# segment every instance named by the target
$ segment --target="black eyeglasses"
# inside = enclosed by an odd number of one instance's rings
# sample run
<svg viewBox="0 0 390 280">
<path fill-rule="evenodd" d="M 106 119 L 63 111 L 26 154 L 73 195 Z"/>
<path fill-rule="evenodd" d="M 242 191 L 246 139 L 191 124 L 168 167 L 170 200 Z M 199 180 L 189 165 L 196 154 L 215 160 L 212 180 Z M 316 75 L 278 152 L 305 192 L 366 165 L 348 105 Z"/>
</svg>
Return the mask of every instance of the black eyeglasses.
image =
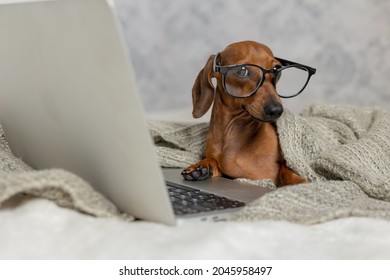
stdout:
<svg viewBox="0 0 390 280">
<path fill-rule="evenodd" d="M 220 72 L 222 75 L 222 82 L 225 92 L 234 97 L 241 98 L 251 97 L 262 85 L 265 81 L 265 77 L 268 73 L 272 75 L 272 81 L 275 86 L 279 96 L 283 98 L 291 98 L 300 94 L 306 87 L 312 75 L 316 74 L 316 69 L 305 65 L 275 57 L 281 64 L 271 69 L 265 69 L 258 65 L 252 64 L 241 64 L 225 66 L 221 66 L 217 65 L 217 61 L 220 57 L 220 52 L 214 57 L 213 70 L 215 72 Z"/>
</svg>

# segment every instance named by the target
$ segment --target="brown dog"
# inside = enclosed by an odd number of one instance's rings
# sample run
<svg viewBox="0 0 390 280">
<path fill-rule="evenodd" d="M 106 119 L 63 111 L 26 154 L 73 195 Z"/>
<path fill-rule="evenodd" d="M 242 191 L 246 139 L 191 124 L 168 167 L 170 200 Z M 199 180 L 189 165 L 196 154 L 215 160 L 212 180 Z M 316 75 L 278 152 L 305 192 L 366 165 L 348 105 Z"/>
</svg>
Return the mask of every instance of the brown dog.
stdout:
<svg viewBox="0 0 390 280">
<path fill-rule="evenodd" d="M 281 72 L 277 70 L 295 63 L 275 58 L 271 50 L 265 45 L 250 41 L 245 41 L 229 45 L 219 54 L 210 56 L 205 66 L 200 72 L 194 84 L 192 92 L 193 100 L 193 117 L 198 118 L 204 115 L 209 109 L 213 105 L 206 145 L 206 158 L 182 171 L 182 175 L 187 180 L 203 180 L 210 177 L 225 176 L 232 178 L 265 179 L 270 179 L 278 186 L 302 183 L 307 182 L 284 164 L 276 131 L 275 121 L 282 115 L 283 111 L 280 97 L 275 87 Z M 216 78 L 217 82 L 216 89 L 213 85 L 212 78 Z M 312 71 L 310 76 L 315 73 L 315 69 L 308 67 Z M 295 65 L 307 67 L 299 64 Z"/>
</svg>

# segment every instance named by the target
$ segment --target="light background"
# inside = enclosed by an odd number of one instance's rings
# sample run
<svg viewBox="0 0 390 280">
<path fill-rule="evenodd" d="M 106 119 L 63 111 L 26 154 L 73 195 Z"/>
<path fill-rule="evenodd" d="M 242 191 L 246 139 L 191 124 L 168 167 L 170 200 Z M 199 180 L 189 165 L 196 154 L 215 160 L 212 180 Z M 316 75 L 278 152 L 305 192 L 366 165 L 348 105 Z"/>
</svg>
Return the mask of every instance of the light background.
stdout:
<svg viewBox="0 0 390 280">
<path fill-rule="evenodd" d="M 298 112 L 308 104 L 324 101 L 330 103 L 343 103 L 390 108 L 390 0 L 292 0 L 288 1 L 260 0 L 115 0 L 124 34 L 135 68 L 138 85 L 145 108 L 149 112 L 191 107 L 191 89 L 195 78 L 209 56 L 221 50 L 230 43 L 249 39 L 261 42 L 269 46 L 276 56 L 309 65 L 317 69 L 306 90 L 299 96 L 284 103 L 291 111 Z"/>
</svg>

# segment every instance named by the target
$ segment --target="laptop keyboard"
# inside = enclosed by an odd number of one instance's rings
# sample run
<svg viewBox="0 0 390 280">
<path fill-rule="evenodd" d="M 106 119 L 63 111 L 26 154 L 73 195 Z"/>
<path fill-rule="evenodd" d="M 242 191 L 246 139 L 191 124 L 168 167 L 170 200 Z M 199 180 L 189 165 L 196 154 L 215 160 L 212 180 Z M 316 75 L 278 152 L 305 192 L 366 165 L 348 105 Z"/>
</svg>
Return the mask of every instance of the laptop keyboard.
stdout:
<svg viewBox="0 0 390 280">
<path fill-rule="evenodd" d="M 177 215 L 193 214 L 212 211 L 221 210 L 232 208 L 236 208 L 245 206 L 245 203 L 233 200 L 228 199 L 223 197 L 208 193 L 196 189 L 167 185 L 168 191 L 173 206 L 174 212 Z"/>
</svg>

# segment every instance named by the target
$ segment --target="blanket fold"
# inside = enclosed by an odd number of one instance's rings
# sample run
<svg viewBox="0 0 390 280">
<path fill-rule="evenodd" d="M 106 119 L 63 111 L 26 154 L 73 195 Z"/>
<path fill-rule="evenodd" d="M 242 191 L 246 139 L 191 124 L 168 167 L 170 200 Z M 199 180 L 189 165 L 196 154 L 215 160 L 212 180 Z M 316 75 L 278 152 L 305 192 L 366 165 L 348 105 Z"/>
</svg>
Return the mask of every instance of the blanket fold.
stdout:
<svg viewBox="0 0 390 280">
<path fill-rule="evenodd" d="M 382 110 L 374 108 L 364 108 L 341 105 L 316 104 L 308 107 L 299 115 L 295 115 L 286 110 L 277 122 L 277 128 L 281 149 L 287 165 L 312 183 L 282 188 L 268 194 L 246 207 L 233 218 L 237 220 L 280 219 L 307 224 L 323 222 L 332 219 L 351 216 L 390 218 L 390 159 L 390 115 Z M 158 143 L 164 143 L 156 149 L 161 163 L 166 163 L 165 159 L 169 158 L 169 166 L 183 167 L 196 162 L 204 157 L 204 150 L 199 149 L 204 146 L 207 131 L 207 124 L 191 124 L 169 123 L 170 131 L 166 134 L 160 130 Z M 192 146 L 187 148 L 186 142 L 176 141 L 177 137 L 197 143 L 195 152 Z M 250 181 L 250 183 L 273 188 L 267 180 L 260 181 Z M 181 158 L 174 163 L 177 154 Z M 155 122 L 152 126 L 157 127 Z M 181 156 L 186 153 L 185 157 Z"/>
<path fill-rule="evenodd" d="M 74 209 L 83 213 L 99 217 L 117 217 L 121 219 L 130 221 L 134 219 L 129 215 L 121 213 L 118 208 L 102 195 L 98 192 L 89 184 L 79 177 L 67 171 L 59 169 L 51 169 L 38 171 L 34 170 L 21 160 L 13 155 L 10 150 L 2 129 L 0 128 L 0 206 L 5 202 L 21 194 L 24 194 L 29 196 L 45 198 L 53 201 L 60 206 Z"/>
<path fill-rule="evenodd" d="M 277 127 L 281 149 L 288 166 L 311 183 L 279 188 L 265 195 L 249 205 L 232 217 L 233 220 L 255 220 L 264 219 L 285 220 L 298 223 L 309 224 L 324 222 L 333 219 L 352 216 L 372 217 L 390 219 L 390 114 L 379 109 L 337 105 L 317 104 L 307 108 L 299 115 L 295 115 L 286 110 L 277 123 Z M 51 199 L 60 206 L 72 208 L 84 213 L 100 217 L 118 217 L 128 220 L 133 220 L 130 216 L 122 213 L 102 195 L 97 192 L 86 182 L 72 173 L 60 169 L 35 171 L 19 159 L 12 155 L 2 131 L 0 131 L 0 205 L 20 193 L 27 193 L 31 195 Z M 208 123 L 188 123 L 157 121 L 149 121 L 149 129 L 155 143 L 157 157 L 163 167 L 184 167 L 203 159 L 205 151 L 205 141 L 208 129 Z M 275 188 L 266 180 L 249 182 L 260 186 Z"/>
</svg>

